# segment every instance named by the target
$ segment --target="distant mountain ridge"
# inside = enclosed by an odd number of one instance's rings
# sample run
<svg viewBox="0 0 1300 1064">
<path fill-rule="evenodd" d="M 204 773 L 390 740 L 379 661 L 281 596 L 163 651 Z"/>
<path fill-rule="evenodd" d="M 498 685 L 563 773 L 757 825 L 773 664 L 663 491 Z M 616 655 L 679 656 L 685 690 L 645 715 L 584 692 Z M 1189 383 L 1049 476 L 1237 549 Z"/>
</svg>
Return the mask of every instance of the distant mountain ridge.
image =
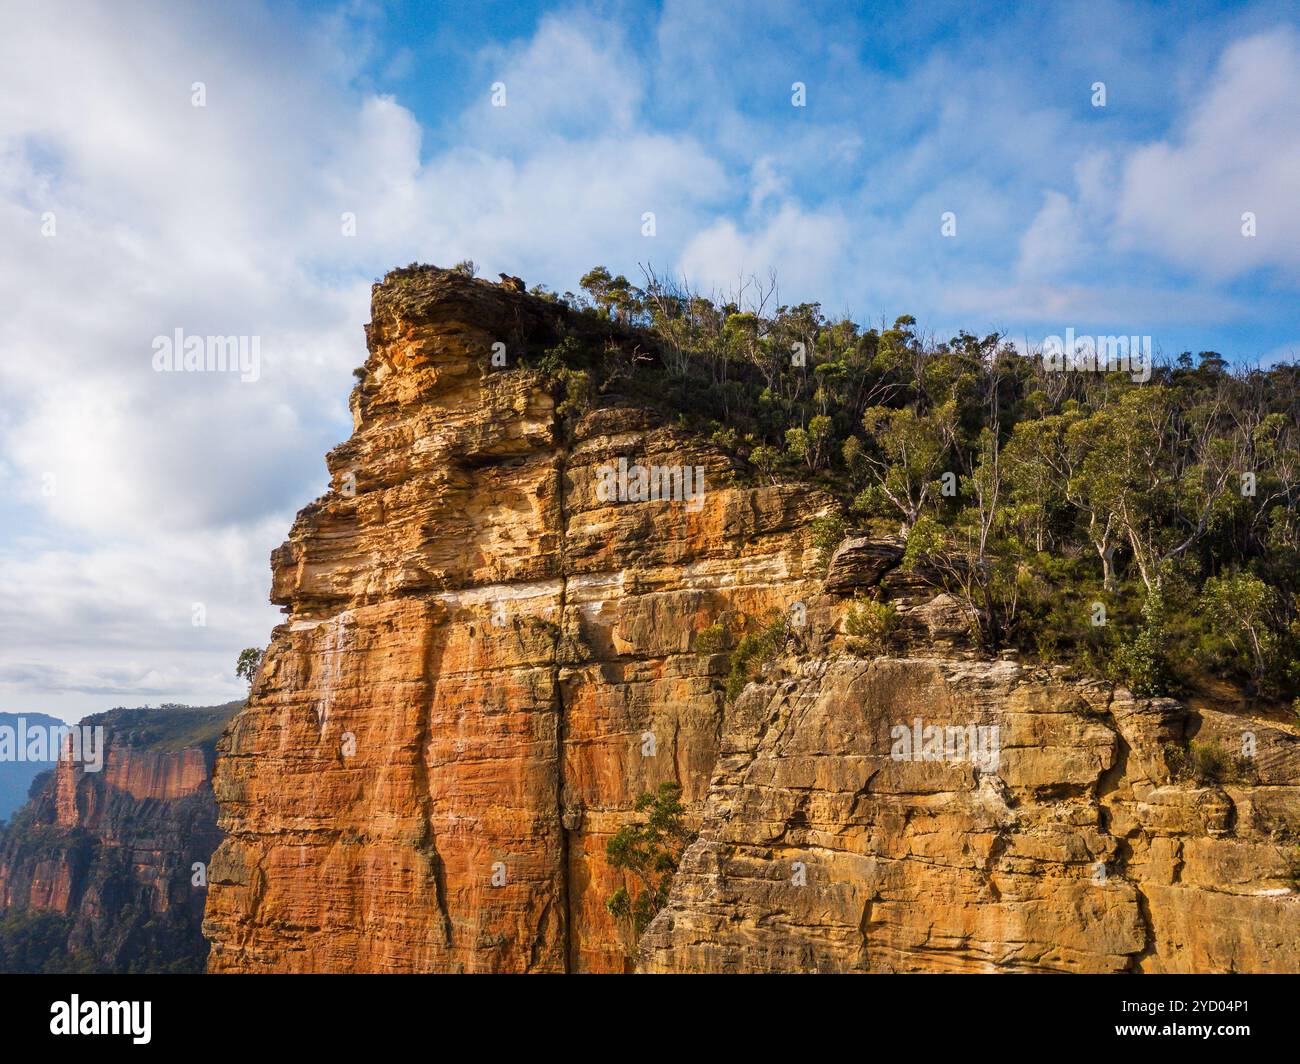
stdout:
<svg viewBox="0 0 1300 1064">
<path fill-rule="evenodd" d="M 5 821 L 26 803 L 33 782 L 39 774 L 51 768 L 54 761 L 52 757 L 43 761 L 18 760 L 14 759 L 0 760 L 0 821 Z M 66 723 L 58 718 L 41 713 L 0 713 L 0 728 L 13 728 L 16 732 L 25 721 L 27 728 L 60 726 Z"/>
</svg>

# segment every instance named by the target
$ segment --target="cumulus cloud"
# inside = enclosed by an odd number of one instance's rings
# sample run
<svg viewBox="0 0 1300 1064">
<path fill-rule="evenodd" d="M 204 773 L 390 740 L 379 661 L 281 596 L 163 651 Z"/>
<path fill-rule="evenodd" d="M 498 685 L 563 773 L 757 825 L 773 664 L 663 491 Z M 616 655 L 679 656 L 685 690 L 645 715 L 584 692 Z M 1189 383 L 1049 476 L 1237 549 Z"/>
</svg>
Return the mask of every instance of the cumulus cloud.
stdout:
<svg viewBox="0 0 1300 1064">
<path fill-rule="evenodd" d="M 926 27 L 884 14 L 881 35 L 901 43 L 894 62 L 875 64 L 848 45 L 857 24 L 834 4 L 812 15 L 774 4 L 751 20 L 677 1 L 622 26 L 578 8 L 542 17 L 529 33 L 504 43 L 467 43 L 478 88 L 435 124 L 422 124 L 400 98 L 370 90 L 367 63 L 401 78 L 423 63 L 415 41 L 384 54 L 380 13 L 350 3 L 320 17 L 251 2 L 202 8 L 164 4 L 31 6 L 0 35 L 0 300 L 0 487 L 10 505 L 0 536 L 1 708 L 79 713 L 132 697 L 204 701 L 235 696 L 234 653 L 267 638 L 268 557 L 297 509 L 325 486 L 322 453 L 349 433 L 350 369 L 361 361 L 370 281 L 397 263 L 464 259 L 563 288 L 598 261 L 632 276 L 639 262 L 684 275 L 700 288 L 728 290 L 747 274 L 777 270 L 783 300 L 936 318 L 938 327 L 1128 319 L 1229 323 L 1253 312 L 1260 299 L 1217 283 L 1263 267 L 1296 277 L 1298 49 L 1293 31 L 1262 32 L 1233 42 L 1166 134 L 1135 141 L 1040 88 L 1035 66 L 1001 61 L 1019 42 L 1016 26 L 933 47 Z M 262 363 L 255 383 L 227 374 L 154 373 L 152 341 L 180 328 L 190 335 L 257 337 Z M 1243 210 L 1256 211 L 1259 237 L 1237 236 Z M 808 108 L 789 107 L 790 83 L 808 83 Z M 957 213 L 959 237 L 940 236 L 942 212 Z M 1149 71 L 1138 82 L 1153 94 L 1169 80 Z M 1132 50 L 1087 59 L 1133 65 Z M 192 603 L 207 605 L 207 627 L 191 625 Z M 491 84 L 504 83 L 506 107 L 493 107 Z M 642 234 L 645 213 L 655 214 L 655 236 Z M 1177 272 L 1145 271 L 1153 259 Z"/>
<path fill-rule="evenodd" d="M 338 189 L 356 186 L 339 139 L 366 124 L 381 101 L 356 102 L 336 85 L 334 54 L 302 43 L 263 9 L 249 5 L 240 24 L 160 5 L 119 13 L 88 4 L 77 11 L 31 8 L 0 40 L 7 87 L 0 105 L 0 293 L 9 311 L 2 327 L 0 446 L 9 513 L 16 525 L 0 546 L 0 637 L 6 649 L 0 700 L 7 707 L 77 714 L 104 707 L 104 698 L 227 699 L 243 689 L 231 674 L 237 649 L 264 641 L 276 614 L 266 603 L 269 550 L 284 537 L 292 511 L 324 486 L 323 452 L 347 433 L 349 369 L 360 360 L 368 281 L 355 264 L 342 276 L 312 268 L 339 255 Z M 188 334 L 256 337 L 262 355 L 259 379 L 249 384 L 227 374 L 153 372 L 153 340 L 181 328 Z M 202 81 L 208 106 L 192 107 L 193 84 Z M 203 626 L 192 623 L 196 603 L 207 613 Z"/>
<path fill-rule="evenodd" d="M 496 104 L 485 90 L 480 107 L 471 109 L 462 119 L 458 140 L 499 145 L 512 141 L 530 144 L 542 131 L 548 137 L 568 140 L 599 134 L 631 130 L 637 121 L 644 80 L 640 60 L 628 46 L 623 30 L 611 23 L 577 11 L 543 17 L 533 37 L 513 47 L 490 46 L 478 56 L 485 87 L 502 88 Z"/>
<path fill-rule="evenodd" d="M 1144 145 L 1129 158 L 1124 168 L 1116 215 L 1117 236 L 1124 246 L 1153 252 L 1186 269 L 1218 280 L 1268 266 L 1300 279 L 1300 210 L 1296 210 L 1296 191 L 1300 186 L 1300 37 L 1288 27 L 1273 32 L 1254 35 L 1228 47 L 1203 96 L 1197 100 L 1180 136 Z M 1257 236 L 1243 237 L 1243 215 L 1249 212 L 1255 219 Z"/>
<path fill-rule="evenodd" d="M 0 297 L 12 311 L 0 325 L 6 357 L 0 360 L 0 471 L 25 533 L 0 543 L 0 573 L 10 591 L 0 603 L 8 666 L 0 675 L 0 698 L 21 709 L 100 709 L 93 695 L 211 700 L 239 693 L 231 671 L 239 647 L 264 642 L 275 613 L 266 604 L 269 551 L 286 533 L 291 513 L 324 487 L 323 453 L 349 432 L 350 369 L 361 361 L 370 280 L 396 263 L 474 258 L 489 269 L 574 278 L 598 259 L 626 264 L 669 257 L 688 240 L 726 184 L 723 167 L 691 138 L 634 128 L 642 79 L 619 29 L 597 20 L 550 18 L 518 46 L 485 50 L 479 63 L 508 83 L 508 107 L 492 109 L 487 93 L 429 157 L 422 127 L 395 98 L 354 89 L 348 43 L 366 52 L 369 31 L 337 12 L 309 31 L 253 3 L 225 15 L 157 4 L 110 12 L 88 4 L 77 12 L 81 33 L 67 34 L 68 10 L 33 9 L 0 39 L 7 89 L 0 103 Z M 178 329 L 189 335 L 255 338 L 262 359 L 255 382 L 231 374 L 154 372 L 153 343 Z M 204 602 L 210 622 L 196 629 L 188 611 Z M 658 218 L 653 241 L 640 233 L 647 210 Z"/>
<path fill-rule="evenodd" d="M 241 646 L 263 642 L 276 613 L 266 603 L 267 545 L 282 538 L 291 515 L 286 511 L 249 526 L 211 529 L 198 536 L 158 531 L 133 542 L 112 541 L 76 549 L 61 547 L 50 541 L 24 541 L 0 554 L 0 582 L 8 589 L 0 613 L 0 641 L 6 649 L 0 669 L 0 704 L 28 710 L 40 709 L 72 719 L 84 712 L 113 705 L 178 700 L 208 703 L 240 698 L 246 687 L 233 676 L 234 653 Z"/>
<path fill-rule="evenodd" d="M 828 287 L 834 274 L 842 268 L 846 255 L 844 220 L 832 211 L 810 212 L 787 200 L 769 214 L 748 225 L 739 225 L 728 219 L 718 221 L 694 236 L 681 253 L 680 272 L 695 286 L 706 291 L 730 291 L 752 275 L 762 278 L 773 272 L 778 277 L 796 277 L 801 288 Z"/>
</svg>

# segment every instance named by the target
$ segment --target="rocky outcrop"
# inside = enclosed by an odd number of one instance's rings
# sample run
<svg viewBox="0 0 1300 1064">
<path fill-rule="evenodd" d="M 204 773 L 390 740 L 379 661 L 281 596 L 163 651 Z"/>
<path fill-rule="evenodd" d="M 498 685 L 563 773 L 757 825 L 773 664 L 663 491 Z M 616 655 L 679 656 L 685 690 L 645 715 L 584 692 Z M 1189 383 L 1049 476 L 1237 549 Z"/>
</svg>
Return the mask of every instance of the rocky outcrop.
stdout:
<svg viewBox="0 0 1300 1064">
<path fill-rule="evenodd" d="M 1198 966 L 1269 970 L 1297 962 L 1285 852 L 1297 825 L 1291 734 L 1252 722 L 1271 768 L 1237 782 L 1198 786 L 1173 774 L 1166 753 L 1215 723 L 1174 703 L 1137 701 L 1104 685 L 979 657 L 970 639 L 974 618 L 924 572 L 900 566 L 901 545 L 858 537 L 827 558 L 813 546 L 810 525 L 831 501 L 803 485 L 746 483 L 729 457 L 656 411 L 651 397 L 618 394 L 619 367 L 644 357 L 638 338 L 541 298 L 440 270 L 402 270 L 374 289 L 366 365 L 351 400 L 355 434 L 328 457 L 332 490 L 300 513 L 286 543 L 273 554 L 273 600 L 284 608 L 249 701 L 223 737 L 215 784 L 225 839 L 214 858 L 205 922 L 212 972 L 626 971 L 636 950 L 604 906 L 623 878 L 605 863 L 605 845 L 641 793 L 677 781 L 700 836 L 686 854 L 669 903 L 643 939 L 638 962 L 645 971 L 1190 970 Z M 870 660 L 845 653 L 844 616 L 862 594 L 891 601 L 907 652 Z M 787 618 L 785 645 L 730 706 L 722 685 L 736 633 L 774 615 Z M 607 360 L 606 389 L 590 411 L 536 371 L 548 349 L 565 343 Z M 950 728 L 963 757 L 925 757 L 925 728 Z M 892 756 L 903 725 L 919 756 Z"/>
<path fill-rule="evenodd" d="M 45 939 L 44 971 L 201 971 L 208 949 L 199 931 L 206 893 L 206 864 L 217 844 L 216 813 L 210 782 L 217 736 L 238 707 L 230 706 L 116 710 L 86 718 L 80 726 L 104 728 L 103 763 L 97 772 L 74 760 L 62 760 L 36 784 L 32 799 L 0 837 L 0 969 L 26 970 L 18 956 L 25 937 Z"/>
<path fill-rule="evenodd" d="M 750 687 L 730 715 L 701 833 L 684 857 L 668 904 L 642 938 L 642 971 L 856 971 L 871 972 L 966 971 L 1182 972 L 1295 971 L 1300 964 L 1300 907 L 1291 864 L 1300 832 L 1300 738 L 1259 721 L 1221 714 L 1194 714 L 1171 700 L 1138 700 L 1122 691 L 1005 661 L 843 656 L 801 663 L 787 678 Z M 1252 751 L 1225 770 L 1229 783 L 1176 778 L 1167 761 L 1192 738 L 1230 753 Z"/>
<path fill-rule="evenodd" d="M 856 592 L 877 586 L 885 574 L 897 568 L 904 558 L 905 541 L 876 538 L 865 535 L 852 535 L 845 538 L 831 554 L 824 582 L 826 590 L 837 593 Z"/>
<path fill-rule="evenodd" d="M 616 331 L 547 301 L 434 270 L 376 286 L 364 379 L 352 396 L 356 433 L 328 457 L 334 490 L 300 513 L 289 539 L 273 556 L 273 599 L 289 612 L 275 632 L 249 703 L 225 738 L 216 784 L 226 839 L 215 858 L 206 923 L 213 971 L 622 971 L 629 947 L 604 905 L 621 880 L 605 865 L 604 847 L 640 792 L 672 779 L 697 803 L 708 786 L 722 728 L 721 655 L 693 653 L 695 633 L 733 615 L 762 616 L 818 589 L 822 570 L 805 527 L 828 501 L 795 487 L 735 485 L 730 459 L 687 436 L 638 403 L 606 394 L 601 407 L 565 426 L 540 375 L 520 365 L 568 336 L 597 350 L 626 343 Z M 703 496 L 634 501 L 601 490 L 620 461 L 703 477 Z"/>
</svg>

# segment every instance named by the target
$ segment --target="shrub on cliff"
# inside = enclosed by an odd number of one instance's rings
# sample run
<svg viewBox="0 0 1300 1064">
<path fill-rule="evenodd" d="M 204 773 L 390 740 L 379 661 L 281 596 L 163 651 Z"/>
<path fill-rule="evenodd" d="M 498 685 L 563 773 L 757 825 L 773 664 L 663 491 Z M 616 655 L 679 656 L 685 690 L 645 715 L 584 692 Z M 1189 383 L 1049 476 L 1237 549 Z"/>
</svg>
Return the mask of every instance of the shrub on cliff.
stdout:
<svg viewBox="0 0 1300 1064">
<path fill-rule="evenodd" d="M 1165 610 L 1162 597 L 1154 592 L 1143 606 L 1143 624 L 1132 640 L 1121 644 L 1114 653 L 1111 672 L 1114 678 L 1129 688 L 1137 697 L 1152 697 L 1172 694 L 1176 685 L 1169 659 L 1170 635 L 1165 622 Z"/>
<path fill-rule="evenodd" d="M 693 649 L 695 653 L 710 655 L 720 653 L 725 650 L 727 643 L 727 632 L 724 625 L 719 622 L 700 630 L 695 637 Z"/>
<path fill-rule="evenodd" d="M 543 377 L 550 386 L 556 401 L 556 415 L 562 419 L 576 419 L 587 413 L 593 406 L 596 394 L 596 387 L 590 371 L 579 367 L 590 362 L 591 355 L 575 337 L 567 336 L 557 345 L 545 351 L 538 367 Z"/>
<path fill-rule="evenodd" d="M 606 908 L 623 926 L 628 955 L 634 951 L 636 941 L 667 900 L 671 882 L 682 853 L 690 839 L 690 833 L 683 820 L 685 810 L 680 800 L 680 788 L 676 783 L 661 783 L 656 793 L 643 793 L 635 800 L 634 811 L 642 818 L 624 825 L 608 840 L 605 853 L 610 866 L 630 875 L 635 882 L 633 892 L 623 885 L 606 900 Z"/>
<path fill-rule="evenodd" d="M 761 630 L 744 635 L 731 653 L 729 674 L 726 682 L 725 693 L 728 700 L 734 700 L 765 664 L 775 658 L 784 646 L 789 630 L 785 617 L 774 610 Z"/>
<path fill-rule="evenodd" d="M 827 568 L 835 549 L 843 539 L 848 529 L 848 523 L 842 511 L 834 510 L 829 513 L 815 519 L 810 524 L 812 535 L 812 545 L 819 551 L 819 559 L 824 571 Z"/>
<path fill-rule="evenodd" d="M 1216 741 L 1202 742 L 1193 740 L 1187 747 L 1171 746 L 1166 748 L 1166 763 L 1175 779 L 1202 785 L 1219 784 L 1238 781 L 1249 767 L 1232 756 L 1222 743 Z"/>
<path fill-rule="evenodd" d="M 851 652 L 864 656 L 883 653 L 891 647 L 894 641 L 897 621 L 897 611 L 891 604 L 860 598 L 847 612 L 844 622 L 844 629 L 848 637 L 846 644 Z"/>
</svg>

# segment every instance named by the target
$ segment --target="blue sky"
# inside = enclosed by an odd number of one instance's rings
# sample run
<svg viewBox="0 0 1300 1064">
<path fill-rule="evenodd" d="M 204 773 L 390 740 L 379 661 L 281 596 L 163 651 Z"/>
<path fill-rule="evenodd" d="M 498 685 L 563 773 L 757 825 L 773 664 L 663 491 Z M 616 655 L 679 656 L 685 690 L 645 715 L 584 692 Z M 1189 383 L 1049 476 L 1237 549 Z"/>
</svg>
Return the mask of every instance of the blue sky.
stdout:
<svg viewBox="0 0 1300 1064">
<path fill-rule="evenodd" d="M 565 22 L 550 5 L 490 4 L 449 7 L 433 20 L 424 4 L 395 4 L 373 26 L 373 51 L 359 80 L 407 107 L 423 129 L 422 156 L 435 157 L 464 143 L 467 114 L 492 124 L 483 89 L 532 49 L 537 63 L 514 89 L 550 98 L 538 138 L 567 139 L 611 128 L 653 131 L 698 144 L 722 167 L 725 184 L 707 199 L 708 217 L 731 220 L 750 236 L 792 206 L 897 252 L 887 283 L 873 283 L 870 246 L 859 248 L 862 269 L 848 270 L 842 254 L 805 282 L 798 266 L 782 272 L 798 295 L 867 316 L 912 312 L 940 333 L 963 327 L 1034 334 L 1057 331 L 1057 296 L 1074 285 L 1096 296 L 1073 299 L 1075 331 L 1152 333 L 1166 350 L 1214 348 L 1242 361 L 1274 355 L 1300 338 L 1300 311 L 1285 296 L 1295 288 L 1295 260 L 1266 253 L 1215 269 L 1212 238 L 1175 254 L 1139 224 L 1144 201 L 1135 189 L 1125 245 L 1079 237 L 1093 222 L 1080 200 L 1078 169 L 1095 167 L 1100 201 L 1119 197 L 1123 171 L 1134 154 L 1172 143 L 1192 163 L 1194 147 L 1261 154 L 1272 149 L 1266 127 L 1240 126 L 1237 139 L 1188 146 L 1188 131 L 1227 72 L 1221 70 L 1229 42 L 1281 39 L 1296 27 L 1295 5 L 1182 4 L 1177 17 L 1155 5 L 776 4 L 753 7 L 624 4 L 588 8 L 566 26 L 604 47 L 558 86 L 544 56 L 564 54 Z M 628 272 L 648 257 L 672 266 L 697 230 L 678 226 L 672 198 L 656 209 L 660 246 L 649 248 L 634 225 L 605 255 Z M 1057 261 L 1024 270 L 1024 240 L 1036 220 L 1044 240 L 1063 239 Z M 744 267 L 782 266 L 779 244 L 766 256 L 748 240 Z M 942 240 L 937 217 L 946 209 L 958 214 L 958 239 Z M 598 98 L 612 85 L 627 111 L 603 110 Z M 541 263 L 527 265 L 553 286 L 573 283 Z M 790 84 L 808 85 L 808 107 L 790 106 Z M 1241 242 L 1239 213 L 1221 219 L 1224 233 Z M 958 312 L 945 297 L 953 286 L 969 290 Z M 1092 106 L 1095 81 L 1106 83 L 1106 107 Z M 774 193 L 754 206 L 755 186 L 767 180 Z M 1107 298 L 1117 288 L 1146 300 Z M 1047 293 L 1031 284 L 1044 276 L 1054 283 Z M 1190 187 L 1189 214 L 1203 205 Z M 1269 197 L 1269 208 L 1295 207 Z"/>
<path fill-rule="evenodd" d="M 370 282 L 395 264 L 475 259 L 488 277 L 504 270 L 563 291 L 597 262 L 639 280 L 642 262 L 722 294 L 747 275 L 776 270 L 783 302 L 812 300 L 871 324 L 910 312 L 935 336 L 1000 330 L 1022 343 L 1065 331 L 1149 335 L 1164 353 L 1213 348 L 1242 363 L 1300 354 L 1300 23 L 1293 3 L 1203 4 L 528 4 L 485 1 L 471 4 L 17 4 L 0 47 L 0 380 L 0 709 L 78 715 L 117 704 L 225 700 L 242 692 L 232 668 L 239 647 L 265 642 L 278 613 L 266 604 L 269 551 L 285 537 L 294 513 L 325 487 L 323 454 L 351 431 L 345 400 L 362 350 Z M 151 341 L 180 327 L 192 334 L 259 336 L 263 353 L 259 380 L 152 372 Z M 806 107 L 791 106 L 793 83 L 806 85 Z M 493 83 L 505 83 L 506 107 L 492 107 Z M 1242 213 L 1255 214 L 1256 236 L 1242 236 Z M 944 212 L 956 216 L 956 236 L 941 235 Z M 1106 106 L 1093 106 L 1094 82 L 1105 83 Z M 655 235 L 642 235 L 643 214 L 655 213 Z"/>
</svg>

